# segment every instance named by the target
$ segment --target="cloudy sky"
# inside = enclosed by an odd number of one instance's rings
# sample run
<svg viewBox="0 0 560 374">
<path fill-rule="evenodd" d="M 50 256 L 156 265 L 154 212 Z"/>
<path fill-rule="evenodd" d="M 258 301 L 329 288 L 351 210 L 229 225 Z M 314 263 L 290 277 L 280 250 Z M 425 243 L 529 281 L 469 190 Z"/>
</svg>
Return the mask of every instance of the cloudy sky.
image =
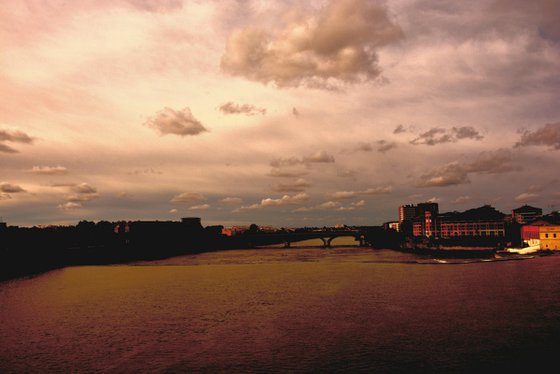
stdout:
<svg viewBox="0 0 560 374">
<path fill-rule="evenodd" d="M 262 224 L 283 227 L 335 225 L 374 225 L 396 219 L 400 204 L 437 201 L 441 211 L 463 210 L 489 203 L 505 213 L 525 203 L 550 211 L 560 209 L 560 0 L 483 0 L 466 2 L 435 0 L 333 0 L 327 1 L 195 0 L 20 0 L 4 2 L 0 8 L 0 217 L 12 225 L 74 224 L 82 219 L 97 220 L 144 219 L 177 220 L 187 216 L 200 216 L 204 225 Z"/>
</svg>

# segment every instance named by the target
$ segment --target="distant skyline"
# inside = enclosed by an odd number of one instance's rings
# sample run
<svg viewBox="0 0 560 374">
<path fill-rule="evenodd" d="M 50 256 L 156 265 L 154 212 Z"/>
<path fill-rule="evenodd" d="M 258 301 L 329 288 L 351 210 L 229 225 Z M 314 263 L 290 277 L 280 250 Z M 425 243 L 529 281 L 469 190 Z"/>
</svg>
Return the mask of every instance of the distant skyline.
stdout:
<svg viewBox="0 0 560 374">
<path fill-rule="evenodd" d="M 506 213 L 526 203 L 543 209 L 543 214 L 560 208 L 560 0 L 492 0 L 469 2 L 443 2 L 435 0 L 408 0 L 257 1 L 105 0 L 61 1 L 23 0 L 7 2 L 0 7 L 0 218 L 13 225 L 74 224 L 79 220 L 176 220 L 189 216 L 201 217 L 203 225 L 259 224 L 279 227 L 351 225 L 374 225 L 397 218 L 399 205 L 429 201 L 438 202 L 441 211 L 463 210 L 488 204 Z"/>
</svg>

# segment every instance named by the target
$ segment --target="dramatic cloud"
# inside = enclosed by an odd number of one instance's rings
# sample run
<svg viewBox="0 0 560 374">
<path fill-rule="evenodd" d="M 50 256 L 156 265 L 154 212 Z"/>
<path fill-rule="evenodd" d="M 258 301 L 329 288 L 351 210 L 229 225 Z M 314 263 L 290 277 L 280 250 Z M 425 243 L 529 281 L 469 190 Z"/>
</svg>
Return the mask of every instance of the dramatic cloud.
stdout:
<svg viewBox="0 0 560 374">
<path fill-rule="evenodd" d="M 468 176 L 470 174 L 496 174 L 519 170 L 521 168 L 513 162 L 511 151 L 506 149 L 500 149 L 495 151 L 489 151 L 480 153 L 474 161 L 469 163 L 465 163 L 453 162 L 446 165 L 421 176 L 416 182 L 416 187 L 438 187 L 462 184 L 470 183 Z"/>
<path fill-rule="evenodd" d="M 13 131 L 0 129 L 0 152 L 7 153 L 19 153 L 16 149 L 4 143 L 7 142 L 18 143 L 29 144 L 33 143 L 34 139 L 25 133 L 20 131 Z"/>
<path fill-rule="evenodd" d="M 560 150 L 560 121 L 555 123 L 547 124 L 543 127 L 534 131 L 525 131 L 522 135 L 521 139 L 517 144 L 516 142 L 516 147 L 535 145 L 540 145 L 549 146 L 556 150 Z"/>
<path fill-rule="evenodd" d="M 192 135 L 196 135 L 206 131 L 208 131 L 192 114 L 189 108 L 185 108 L 177 111 L 170 108 L 166 107 L 155 115 L 154 117 L 150 117 L 145 123 L 147 126 L 156 130 L 162 135 L 171 134 L 181 136 Z"/>
<path fill-rule="evenodd" d="M 225 114 L 243 114 L 251 116 L 259 114 L 264 115 L 266 114 L 266 108 L 258 108 L 253 105 L 245 104 L 239 105 L 232 102 L 227 102 L 219 107 L 220 111 Z"/>
<path fill-rule="evenodd" d="M 196 201 L 204 200 L 205 198 L 202 194 L 198 193 L 194 193 L 186 192 L 177 195 L 173 197 L 170 201 L 171 203 L 186 204 Z"/>
<path fill-rule="evenodd" d="M 67 174 L 68 171 L 66 167 L 60 166 L 34 166 L 33 168 L 28 171 L 35 174 L 48 175 L 60 175 Z"/>
<path fill-rule="evenodd" d="M 331 79 L 340 82 L 354 82 L 375 79 L 381 73 L 377 63 L 377 48 L 398 41 L 403 35 L 401 28 L 390 20 L 384 7 L 365 0 L 334 0 L 315 15 L 293 15 L 286 23 L 283 29 L 272 30 L 250 26 L 235 30 L 228 38 L 226 49 L 221 62 L 222 69 L 228 73 L 266 84 L 272 82 L 280 86 L 298 86 L 303 85 L 313 88 L 328 88 Z"/>
<path fill-rule="evenodd" d="M 360 196 L 372 195 L 387 194 L 393 191 L 393 186 L 380 186 L 382 187 L 369 188 L 365 190 L 359 191 L 337 191 L 329 197 L 336 200 L 345 199 L 349 199 L 354 198 Z"/>
<path fill-rule="evenodd" d="M 450 129 L 438 128 L 433 128 L 421 134 L 410 142 L 411 144 L 416 145 L 423 144 L 432 146 L 437 144 L 448 143 L 452 143 L 462 139 L 480 140 L 484 138 L 479 133 L 479 132 L 472 127 L 468 126 L 462 127 L 454 127 Z"/>
<path fill-rule="evenodd" d="M 301 179 L 299 179 L 292 183 L 281 183 L 277 185 L 274 189 L 279 192 L 301 192 L 310 187 L 311 185 L 310 183 L 305 180 L 300 178 Z"/>
<path fill-rule="evenodd" d="M 18 185 L 11 184 L 9 183 L 3 182 L 1 183 L 0 184 L 0 192 L 9 193 L 15 193 L 26 192 L 25 189 L 24 189 Z"/>
</svg>

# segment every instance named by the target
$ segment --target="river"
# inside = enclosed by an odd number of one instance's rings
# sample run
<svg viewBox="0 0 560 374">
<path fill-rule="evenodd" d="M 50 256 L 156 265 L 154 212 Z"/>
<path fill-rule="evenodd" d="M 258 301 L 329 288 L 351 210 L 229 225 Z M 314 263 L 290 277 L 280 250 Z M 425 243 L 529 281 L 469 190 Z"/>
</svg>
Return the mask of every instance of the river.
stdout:
<svg viewBox="0 0 560 374">
<path fill-rule="evenodd" d="M 0 373 L 67 373 L 71 372 L 134 373 L 233 372 L 237 373 L 304 372 L 479 372 L 511 369 L 542 370 L 553 362 L 560 349 L 560 256 L 554 255 L 504 261 L 441 261 L 393 251 L 341 246 L 329 249 L 315 248 L 273 248 L 222 251 L 126 265 L 70 267 L 27 278 L 0 283 Z"/>
</svg>

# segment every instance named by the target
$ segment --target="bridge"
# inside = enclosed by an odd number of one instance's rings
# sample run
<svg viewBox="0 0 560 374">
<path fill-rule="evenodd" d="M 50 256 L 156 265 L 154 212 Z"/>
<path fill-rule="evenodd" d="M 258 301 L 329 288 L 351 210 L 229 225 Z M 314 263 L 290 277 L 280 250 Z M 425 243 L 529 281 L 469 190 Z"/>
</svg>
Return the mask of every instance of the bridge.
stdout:
<svg viewBox="0 0 560 374">
<path fill-rule="evenodd" d="M 254 245 L 262 245 L 281 244 L 283 243 L 286 248 L 290 247 L 292 243 L 313 239 L 320 239 L 323 243 L 323 247 L 327 248 L 331 247 L 332 241 L 337 238 L 342 237 L 352 237 L 362 246 L 366 246 L 364 234 L 358 230 L 327 230 L 325 231 L 293 232 L 284 231 L 280 232 L 266 233 L 261 232 L 252 234 L 250 237 Z"/>
</svg>

